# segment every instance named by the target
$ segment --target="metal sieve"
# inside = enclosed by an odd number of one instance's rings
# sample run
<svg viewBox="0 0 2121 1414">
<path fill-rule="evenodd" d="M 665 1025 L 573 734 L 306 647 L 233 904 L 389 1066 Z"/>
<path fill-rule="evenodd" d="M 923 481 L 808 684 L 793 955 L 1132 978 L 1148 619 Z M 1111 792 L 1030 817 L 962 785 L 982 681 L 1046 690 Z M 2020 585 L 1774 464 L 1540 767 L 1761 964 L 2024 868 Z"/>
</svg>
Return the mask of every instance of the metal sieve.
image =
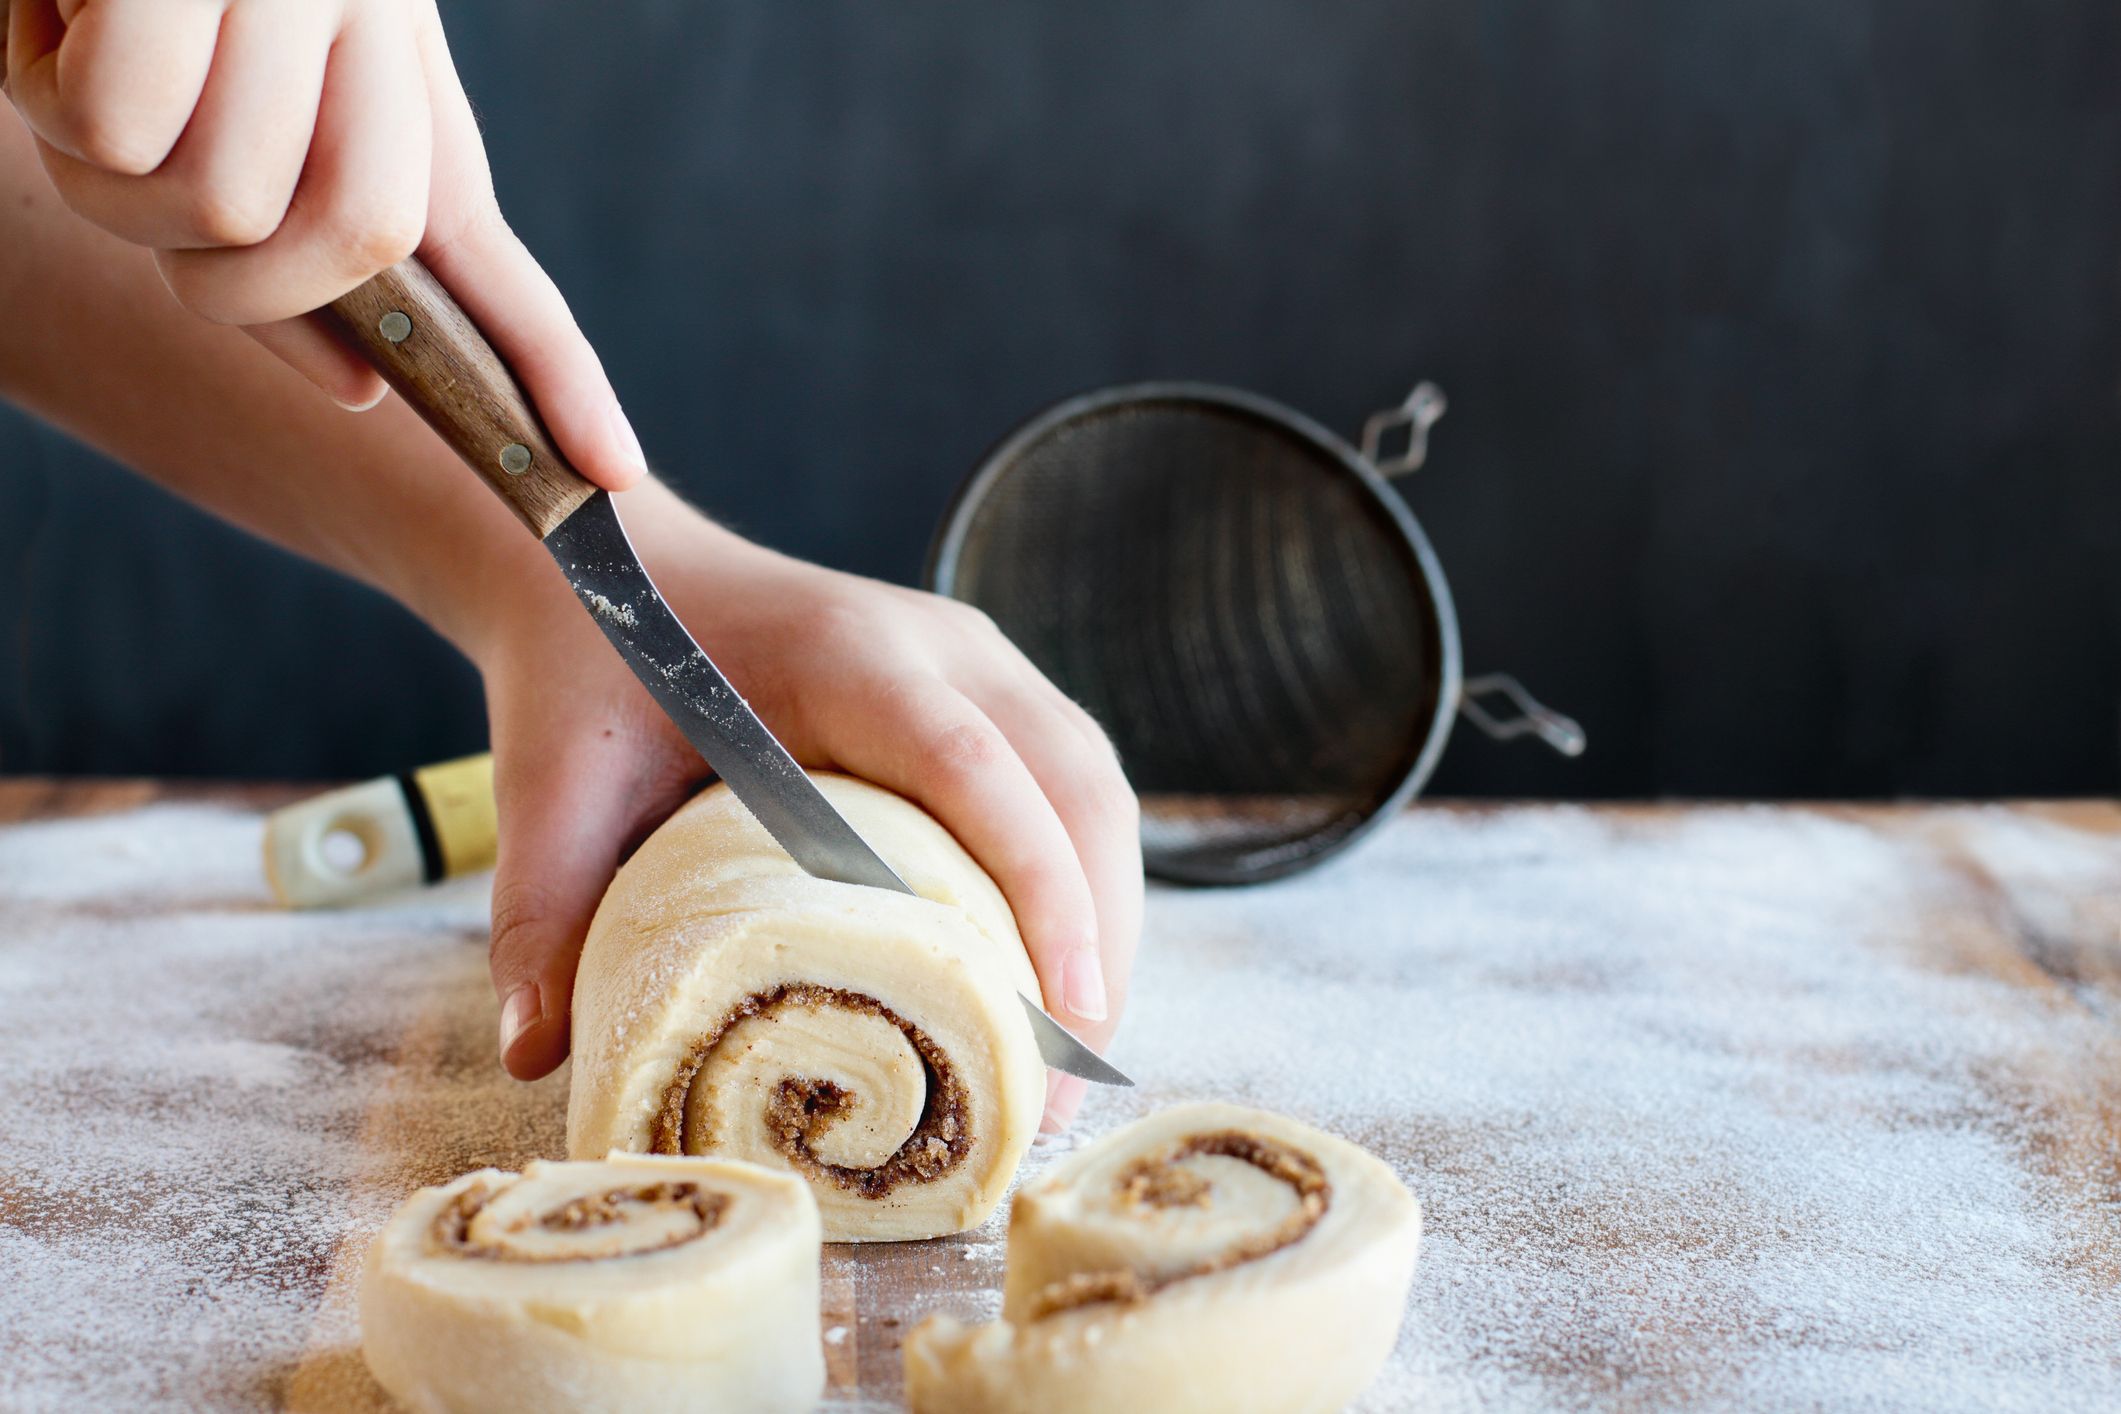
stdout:
<svg viewBox="0 0 2121 1414">
<path fill-rule="evenodd" d="M 1498 740 L 1532 734 L 1571 757 L 1585 747 L 1580 727 L 1539 704 L 1506 674 L 1462 681 L 1458 621 L 1440 564 L 1415 518 L 1387 478 L 1418 470 L 1445 398 L 1431 383 L 1368 422 L 1361 451 L 1301 414 L 1251 393 L 1196 383 L 1143 383 L 1076 396 L 1036 416 L 1005 440 L 957 490 L 928 555 L 928 587 L 985 610 L 1034 663 L 1105 726 L 1142 801 L 1147 871 L 1166 880 L 1213 884 L 1254 882 L 1302 870 L 1345 848 L 1418 793 L 1434 769 L 1458 713 Z M 1405 448 L 1381 463 L 1385 441 L 1404 436 Z"/>
</svg>

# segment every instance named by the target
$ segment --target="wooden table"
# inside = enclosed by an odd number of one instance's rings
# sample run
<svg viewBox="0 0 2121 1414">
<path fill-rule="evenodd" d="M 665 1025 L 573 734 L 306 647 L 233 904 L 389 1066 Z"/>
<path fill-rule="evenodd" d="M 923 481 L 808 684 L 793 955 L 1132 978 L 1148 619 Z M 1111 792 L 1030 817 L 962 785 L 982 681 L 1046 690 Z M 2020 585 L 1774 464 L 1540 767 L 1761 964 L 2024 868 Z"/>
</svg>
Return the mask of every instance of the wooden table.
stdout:
<svg viewBox="0 0 2121 1414">
<path fill-rule="evenodd" d="M 1255 891 L 1153 891 L 1138 988 L 1119 1056 L 1144 1085 L 1093 1097 L 1080 1128 L 1092 1133 L 1179 1098 L 1241 1098 L 1317 1122 L 1382 1154 L 1425 1202 L 1428 1234 L 1402 1342 L 1361 1408 L 2121 1408 L 2121 807 L 2083 801 L 1983 807 L 1419 806 L 1344 862 Z M 366 1237 L 410 1186 L 560 1150 L 564 1088 L 508 1082 L 494 1064 L 481 880 L 349 913 L 293 916 L 272 909 L 256 865 L 258 817 L 290 789 L 0 781 L 0 1408 L 364 1408 L 380 1402 L 358 1359 L 351 1284 Z M 899 1334 L 929 1310 L 991 1314 L 1002 1268 L 1000 1223 L 942 1243 L 827 1249 L 824 1326 L 833 1408 L 895 1408 Z"/>
</svg>

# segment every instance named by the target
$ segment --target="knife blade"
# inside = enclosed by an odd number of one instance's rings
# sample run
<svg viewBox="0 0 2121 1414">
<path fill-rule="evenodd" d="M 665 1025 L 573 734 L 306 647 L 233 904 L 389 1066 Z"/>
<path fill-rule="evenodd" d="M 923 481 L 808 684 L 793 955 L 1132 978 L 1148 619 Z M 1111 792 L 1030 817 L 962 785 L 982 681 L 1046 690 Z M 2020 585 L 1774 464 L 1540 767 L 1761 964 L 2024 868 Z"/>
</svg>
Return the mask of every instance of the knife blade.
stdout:
<svg viewBox="0 0 2121 1414">
<path fill-rule="evenodd" d="M 460 307 L 415 257 L 381 273 L 328 307 L 346 335 L 393 387 L 500 496 L 545 546 L 600 630 L 678 729 L 782 848 L 813 877 L 907 893 L 913 892 L 827 799 L 689 634 L 656 589 L 624 529 L 610 496 L 581 478 L 561 456 L 507 366 Z M 1040 1055 L 1048 1065 L 1094 1083 L 1129 1086 L 1133 1083 L 1029 999 L 1021 997 Z"/>
</svg>

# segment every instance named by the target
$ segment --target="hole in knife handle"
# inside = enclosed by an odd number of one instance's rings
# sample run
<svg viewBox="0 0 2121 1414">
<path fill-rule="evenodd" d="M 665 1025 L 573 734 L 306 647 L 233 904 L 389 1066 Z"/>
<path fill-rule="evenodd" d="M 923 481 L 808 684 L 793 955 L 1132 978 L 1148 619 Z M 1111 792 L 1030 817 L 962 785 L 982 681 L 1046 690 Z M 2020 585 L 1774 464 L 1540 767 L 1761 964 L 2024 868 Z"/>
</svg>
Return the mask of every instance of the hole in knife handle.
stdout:
<svg viewBox="0 0 2121 1414">
<path fill-rule="evenodd" d="M 334 826 L 322 835 L 318 844 L 317 855 L 327 870 L 340 877 L 351 877 L 363 871 L 372 860 L 373 852 L 368 841 L 354 829 L 343 824 Z"/>
</svg>

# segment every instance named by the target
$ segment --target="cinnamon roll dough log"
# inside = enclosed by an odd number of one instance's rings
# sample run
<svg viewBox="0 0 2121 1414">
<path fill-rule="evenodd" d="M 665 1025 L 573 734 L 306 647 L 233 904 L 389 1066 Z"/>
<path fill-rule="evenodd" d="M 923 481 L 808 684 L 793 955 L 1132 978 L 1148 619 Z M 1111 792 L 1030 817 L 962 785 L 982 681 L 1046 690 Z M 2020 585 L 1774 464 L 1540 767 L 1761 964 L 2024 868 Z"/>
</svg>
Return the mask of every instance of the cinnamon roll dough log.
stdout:
<svg viewBox="0 0 2121 1414">
<path fill-rule="evenodd" d="M 907 1395 L 915 1414 L 1069 1414 L 1127 1408 L 1166 1411 L 1322 1411 L 1340 1409 L 1370 1383 L 1395 1342 L 1417 1256 L 1420 1206 L 1385 1164 L 1351 1144 L 1280 1116 L 1236 1106 L 1203 1103 L 1164 1110 L 1067 1157 L 1017 1194 L 1011 1211 L 1002 1321 L 975 1328 L 937 1317 L 916 1328 L 903 1347 Z"/>
<path fill-rule="evenodd" d="M 696 797 L 651 837 L 618 874 L 594 918 L 577 975 L 568 1150 L 578 1158 L 609 1151 L 716 1154 L 790 1168 L 812 1185 L 828 1240 L 903 1240 L 954 1233 L 982 1222 L 998 1204 L 1042 1116 L 1045 1074 L 1018 994 L 1037 997 L 1038 985 L 1006 901 L 992 881 L 940 824 L 900 796 L 846 777 L 818 773 L 818 784 L 919 897 L 810 878 L 720 784 Z"/>
<path fill-rule="evenodd" d="M 824 1381 L 818 1326 L 820 1229 L 807 1186 L 782 1172 L 721 1160 L 616 1155 L 606 1162 L 529 1164 L 521 1175 L 488 1168 L 416 1193 L 399 1208 L 370 1249 L 359 1296 L 364 1353 L 380 1384 L 415 1411 L 630 1411 L 807 1410 L 817 1402 Z"/>
</svg>

